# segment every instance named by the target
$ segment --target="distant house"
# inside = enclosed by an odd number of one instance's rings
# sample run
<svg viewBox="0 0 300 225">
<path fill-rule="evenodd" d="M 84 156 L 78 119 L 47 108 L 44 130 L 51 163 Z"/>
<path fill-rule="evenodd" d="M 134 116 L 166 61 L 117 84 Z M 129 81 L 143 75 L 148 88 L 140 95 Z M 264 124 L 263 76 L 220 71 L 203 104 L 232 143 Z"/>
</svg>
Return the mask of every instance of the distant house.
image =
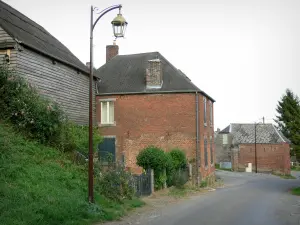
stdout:
<svg viewBox="0 0 300 225">
<path fill-rule="evenodd" d="M 255 124 L 242 124 L 232 123 L 223 130 L 218 132 L 215 139 L 216 149 L 216 158 L 217 163 L 228 162 L 232 163 L 233 170 L 244 170 L 248 163 L 252 163 L 253 170 L 255 167 L 255 142 L 256 144 L 257 167 L 259 172 L 279 172 L 289 174 L 290 172 L 290 148 L 289 141 L 281 132 L 277 130 L 273 124 L 257 124 L 256 129 L 256 143 L 255 140 Z"/>
<path fill-rule="evenodd" d="M 162 148 L 166 151 L 179 147 L 185 151 L 189 160 L 195 163 L 197 150 L 199 152 L 200 170 L 202 178 L 214 173 L 214 147 L 213 140 L 214 132 L 213 107 L 214 99 L 194 85 L 186 75 L 174 66 L 158 52 L 154 52 L 126 55 L 118 55 L 118 45 L 108 45 L 107 50 L 107 62 L 96 71 L 101 81 L 98 85 L 98 93 L 96 97 L 96 103 L 97 119 L 101 132 L 104 136 L 104 141 L 99 150 L 113 153 L 117 159 L 123 159 L 127 167 L 136 172 L 142 171 L 136 164 L 136 157 L 141 150 L 151 144 Z"/>
<path fill-rule="evenodd" d="M 88 124 L 88 103 L 88 90 L 89 86 L 88 69 L 72 52 L 42 27 L 21 13 L 0 0 L 0 63 L 5 63 L 22 75 L 32 84 L 37 87 L 43 95 L 59 103 L 68 115 L 70 119 L 80 124 Z"/>
</svg>

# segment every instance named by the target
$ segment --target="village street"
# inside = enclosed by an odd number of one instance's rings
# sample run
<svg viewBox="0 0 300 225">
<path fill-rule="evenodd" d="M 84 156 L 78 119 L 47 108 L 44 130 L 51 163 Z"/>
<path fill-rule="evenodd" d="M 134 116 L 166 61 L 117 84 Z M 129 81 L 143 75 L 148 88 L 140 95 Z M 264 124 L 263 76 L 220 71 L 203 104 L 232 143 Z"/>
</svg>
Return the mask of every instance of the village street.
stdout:
<svg viewBox="0 0 300 225">
<path fill-rule="evenodd" d="M 300 173 L 292 173 L 298 179 L 294 180 L 287 180 L 272 175 L 262 174 L 236 173 L 232 172 L 218 171 L 217 175 L 221 177 L 224 181 L 224 187 L 219 188 L 215 191 L 206 193 L 207 194 L 192 197 L 186 200 L 180 201 L 174 204 L 170 204 L 152 212 L 141 213 L 138 217 L 134 217 L 134 219 L 125 219 L 122 221 L 110 223 L 108 224 L 145 224 L 158 225 L 162 224 L 167 225 L 180 225 L 184 224 L 189 225 L 278 225 L 298 225 L 300 220 L 300 197 L 294 196 L 288 193 L 288 189 L 300 185 Z"/>
</svg>

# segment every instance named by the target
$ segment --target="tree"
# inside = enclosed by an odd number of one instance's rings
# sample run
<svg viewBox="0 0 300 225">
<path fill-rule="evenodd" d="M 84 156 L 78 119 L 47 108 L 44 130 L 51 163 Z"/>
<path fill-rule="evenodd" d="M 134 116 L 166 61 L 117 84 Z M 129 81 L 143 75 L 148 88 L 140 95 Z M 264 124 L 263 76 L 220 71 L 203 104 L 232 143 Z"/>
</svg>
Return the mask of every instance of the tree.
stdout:
<svg viewBox="0 0 300 225">
<path fill-rule="evenodd" d="M 292 150 L 291 152 L 291 156 L 296 156 L 297 160 L 300 161 L 300 102 L 298 96 L 293 93 L 290 89 L 287 89 L 285 93 L 281 99 L 278 103 L 276 110 L 278 114 L 274 120 L 277 124 L 277 128 L 291 141 L 291 146 Z"/>
</svg>

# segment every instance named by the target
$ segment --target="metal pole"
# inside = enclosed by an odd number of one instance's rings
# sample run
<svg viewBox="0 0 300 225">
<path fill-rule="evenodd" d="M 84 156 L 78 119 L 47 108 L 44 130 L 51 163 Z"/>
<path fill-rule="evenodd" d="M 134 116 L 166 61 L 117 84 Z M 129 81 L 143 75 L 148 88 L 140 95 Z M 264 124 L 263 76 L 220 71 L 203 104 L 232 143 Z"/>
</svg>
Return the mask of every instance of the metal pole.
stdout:
<svg viewBox="0 0 300 225">
<path fill-rule="evenodd" d="M 89 88 L 89 156 L 88 177 L 88 199 L 90 203 L 94 203 L 93 184 L 93 90 L 92 86 L 93 80 L 93 6 L 91 6 L 91 14 L 90 35 L 90 67 Z"/>
<path fill-rule="evenodd" d="M 256 141 L 256 128 L 257 124 L 255 122 L 255 166 L 256 174 L 258 172 L 257 163 L 257 154 Z"/>
</svg>

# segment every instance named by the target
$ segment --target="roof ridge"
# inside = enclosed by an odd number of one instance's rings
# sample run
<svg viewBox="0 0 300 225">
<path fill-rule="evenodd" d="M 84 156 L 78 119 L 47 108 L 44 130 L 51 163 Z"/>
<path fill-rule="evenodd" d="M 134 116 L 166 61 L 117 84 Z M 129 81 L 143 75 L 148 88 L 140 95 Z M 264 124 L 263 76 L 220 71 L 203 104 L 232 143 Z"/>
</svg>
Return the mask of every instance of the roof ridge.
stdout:
<svg viewBox="0 0 300 225">
<path fill-rule="evenodd" d="M 128 56 L 141 55 L 146 54 L 157 53 L 161 55 L 160 52 L 156 51 L 151 51 L 153 52 L 146 52 L 140 53 L 128 54 L 120 55 L 120 54 L 116 56 Z"/>
<path fill-rule="evenodd" d="M 1 0 L 0 1 L 1 2 L 5 4 L 5 5 L 11 9 L 13 10 L 11 11 L 16 11 L 20 14 L 22 15 L 30 21 L 27 21 L 20 17 L 16 14 L 15 13 L 10 11 L 5 8 L 1 8 L 12 14 L 21 20 L 28 24 L 29 24 L 34 27 L 38 29 L 44 33 L 49 34 L 50 34 L 46 29 L 24 14 L 19 11 L 8 4 L 4 2 Z M 35 24 L 32 24 L 33 23 Z"/>
<path fill-rule="evenodd" d="M 2 18 L 2 19 L 18 28 L 27 33 L 46 43 L 61 51 L 62 51 L 70 55 L 70 53 L 72 54 L 68 48 L 69 51 L 66 51 L 60 48 L 59 48 L 52 44 L 40 38 L 34 34 L 31 33 L 19 26 L 16 26 L 18 25 L 12 23 L 4 18 Z M 58 39 L 57 39 L 52 35 L 49 33 L 46 34 L 49 35 L 56 39 L 58 42 Z M 4 26 L 3 28 L 5 30 L 6 30 Z M 9 34 L 12 36 L 14 35 Z M 62 44 L 60 41 L 59 42 Z"/>
</svg>

